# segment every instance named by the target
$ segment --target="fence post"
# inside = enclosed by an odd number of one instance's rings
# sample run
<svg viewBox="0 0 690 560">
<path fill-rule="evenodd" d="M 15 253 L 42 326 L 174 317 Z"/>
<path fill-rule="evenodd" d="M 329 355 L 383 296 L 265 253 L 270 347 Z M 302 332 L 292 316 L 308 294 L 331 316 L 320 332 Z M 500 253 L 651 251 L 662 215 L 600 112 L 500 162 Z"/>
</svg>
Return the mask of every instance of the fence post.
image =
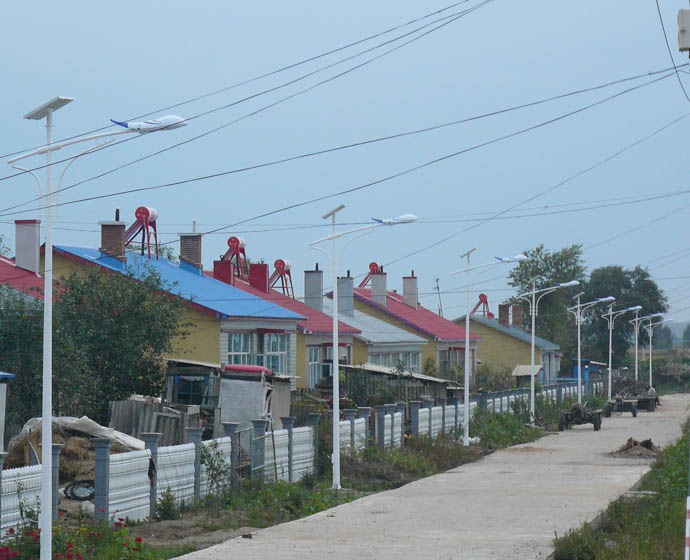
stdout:
<svg viewBox="0 0 690 560">
<path fill-rule="evenodd" d="M 556 398 L 558 403 L 562 402 L 563 398 L 562 391 L 562 385 L 560 384 L 558 384 L 556 390 Z"/>
<path fill-rule="evenodd" d="M 234 486 L 238 477 L 239 449 L 239 435 L 237 432 L 239 428 L 239 423 L 235 422 L 222 422 L 226 437 L 230 437 L 231 441 L 231 451 L 230 462 L 231 478 Z"/>
<path fill-rule="evenodd" d="M 428 433 L 429 440 L 432 436 L 432 416 L 433 400 L 429 399 L 422 399 L 422 408 L 426 408 L 429 410 Z"/>
<path fill-rule="evenodd" d="M 253 427 L 251 451 L 251 460 L 252 478 L 257 475 L 259 480 L 263 481 L 265 476 L 263 476 L 265 461 L 265 434 L 268 420 L 264 418 L 252 420 Z"/>
<path fill-rule="evenodd" d="M 350 423 L 350 448 L 353 452 L 355 448 L 355 419 L 356 409 L 343 409 L 343 415 L 344 419 Z"/>
<path fill-rule="evenodd" d="M 410 401 L 411 432 L 413 435 L 418 436 L 419 434 L 419 412 L 421 405 L 421 401 Z"/>
<path fill-rule="evenodd" d="M 52 502 L 52 517 L 53 521 L 58 520 L 58 500 L 59 472 L 59 457 L 63 444 L 52 443 L 52 493 L 53 497 Z M 1 485 L 0 490 L 1 492 Z"/>
<path fill-rule="evenodd" d="M 195 450 L 194 477 L 194 502 L 199 503 L 201 496 L 201 444 L 202 428 L 194 427 L 187 427 L 185 429 L 189 443 L 194 444 Z"/>
<path fill-rule="evenodd" d="M 92 442 L 95 450 L 95 480 L 94 517 L 95 521 L 100 521 L 107 520 L 109 515 L 109 457 L 111 444 L 111 440 L 103 438 L 92 438 Z"/>
<path fill-rule="evenodd" d="M 293 430 L 294 425 L 295 417 L 282 417 L 280 418 L 283 428 L 287 430 L 288 438 L 288 480 L 291 484 L 293 481 Z"/>
<path fill-rule="evenodd" d="M 371 434 L 370 423 L 371 411 L 371 407 L 358 407 L 359 416 L 365 420 L 365 441 L 368 442 Z"/>
<path fill-rule="evenodd" d="M 481 391 L 480 390 L 479 397 L 479 406 L 482 408 L 486 409 L 487 407 L 487 396 L 485 392 Z"/>
<path fill-rule="evenodd" d="M 457 396 L 453 396 L 451 400 L 451 404 L 453 405 L 455 410 L 454 431 L 455 437 L 458 438 L 459 436 L 459 429 L 460 425 L 459 414 L 459 400 Z"/>
<path fill-rule="evenodd" d="M 375 409 L 376 411 L 376 440 L 379 448 L 384 449 L 385 445 L 385 423 L 386 405 L 376 405 Z"/>
<path fill-rule="evenodd" d="M 307 425 L 312 427 L 313 433 L 314 462 L 313 469 L 313 474 L 318 477 L 318 426 L 320 417 L 320 413 L 313 413 L 308 413 Z"/>
<path fill-rule="evenodd" d="M 446 421 L 446 411 L 445 407 L 447 402 L 447 398 L 438 398 L 437 401 L 442 410 L 441 421 L 441 433 L 445 433 Z"/>
<path fill-rule="evenodd" d="M 160 438 L 162 434 L 153 432 L 140 433 L 140 437 L 145 443 L 145 448 L 151 452 L 150 461 L 153 465 L 153 468 L 149 468 L 150 486 L 150 511 L 149 516 L 152 517 L 155 515 L 157 504 L 157 476 L 158 454 L 158 447 Z"/>
</svg>

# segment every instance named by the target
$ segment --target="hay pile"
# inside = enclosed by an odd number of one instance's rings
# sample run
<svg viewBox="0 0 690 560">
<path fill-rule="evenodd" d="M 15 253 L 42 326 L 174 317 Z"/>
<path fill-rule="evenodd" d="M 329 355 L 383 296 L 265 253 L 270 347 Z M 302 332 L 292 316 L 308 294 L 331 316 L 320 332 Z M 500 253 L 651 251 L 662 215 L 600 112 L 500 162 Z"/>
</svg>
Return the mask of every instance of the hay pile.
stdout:
<svg viewBox="0 0 690 560">
<path fill-rule="evenodd" d="M 66 429 L 53 421 L 53 443 L 64 444 L 60 456 L 60 468 L 59 473 L 60 483 L 78 480 L 94 480 L 94 462 L 95 452 L 89 435 L 79 431 Z M 41 459 L 41 430 L 40 425 L 36 428 L 22 433 L 11 440 L 3 466 L 5 470 L 29 465 L 29 445 L 32 446 L 37 456 Z M 111 454 L 125 452 L 133 449 L 114 440 L 111 446 Z"/>
</svg>

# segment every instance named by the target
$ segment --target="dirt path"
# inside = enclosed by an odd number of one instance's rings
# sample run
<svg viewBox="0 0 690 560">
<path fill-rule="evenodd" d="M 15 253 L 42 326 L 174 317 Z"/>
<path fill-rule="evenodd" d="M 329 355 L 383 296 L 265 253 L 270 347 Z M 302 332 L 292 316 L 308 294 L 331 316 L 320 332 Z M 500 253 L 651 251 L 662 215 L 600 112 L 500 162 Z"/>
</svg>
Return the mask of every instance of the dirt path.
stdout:
<svg viewBox="0 0 690 560">
<path fill-rule="evenodd" d="M 641 413 L 635 420 L 628 414 L 605 419 L 601 432 L 593 432 L 591 425 L 583 426 L 527 444 L 494 453 L 481 461 L 412 483 L 398 489 L 370 496 L 303 519 L 259 531 L 250 539 L 239 538 L 181 557 L 186 560 L 218 560 L 232 558 L 247 560 L 300 560 L 368 557 L 380 559 L 422 558 L 437 559 L 544 558 L 550 554 L 554 532 L 561 534 L 596 516 L 607 504 L 632 486 L 648 470 L 650 459 L 612 457 L 609 453 L 619 448 L 630 437 L 640 440 L 651 438 L 656 445 L 665 446 L 679 437 L 681 421 L 686 418 L 690 395 L 675 395 L 662 398 L 663 406 L 653 413 Z"/>
</svg>

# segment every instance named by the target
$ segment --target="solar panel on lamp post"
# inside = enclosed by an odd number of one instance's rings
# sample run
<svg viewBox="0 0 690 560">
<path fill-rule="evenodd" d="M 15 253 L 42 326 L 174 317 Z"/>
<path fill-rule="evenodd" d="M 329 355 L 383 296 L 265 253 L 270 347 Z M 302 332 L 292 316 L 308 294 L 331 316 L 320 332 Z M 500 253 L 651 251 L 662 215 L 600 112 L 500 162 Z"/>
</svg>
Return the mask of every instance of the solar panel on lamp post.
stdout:
<svg viewBox="0 0 690 560">
<path fill-rule="evenodd" d="M 310 246 L 323 252 L 328 255 L 327 251 L 315 246 L 321 243 L 332 240 L 332 246 L 330 254 L 331 262 L 331 270 L 333 285 L 333 315 L 332 366 L 331 370 L 333 403 L 332 420 L 332 433 L 333 449 L 332 458 L 333 471 L 332 489 L 337 490 L 341 489 L 340 476 L 340 436 L 339 423 L 340 419 L 339 362 L 338 301 L 337 266 L 337 239 L 356 233 L 364 234 L 376 228 L 384 226 L 390 226 L 415 222 L 418 218 L 413 214 L 404 214 L 398 217 L 381 219 L 371 218 L 375 223 L 341 232 L 336 232 L 336 214 L 346 206 L 342 204 L 323 215 L 322 219 L 331 219 L 332 227 L 332 234 L 312 242 Z"/>
<path fill-rule="evenodd" d="M 53 291 L 52 190 L 52 153 L 66 146 L 129 132 L 145 133 L 185 126 L 186 122 L 181 117 L 169 116 L 140 123 L 115 123 L 126 129 L 86 136 L 60 143 L 52 143 L 53 121 L 53 113 L 73 101 L 73 98 L 59 96 L 54 98 L 26 114 L 24 118 L 31 120 L 46 120 L 46 144 L 40 148 L 17 156 L 7 161 L 8 165 L 35 155 L 46 154 L 46 178 L 44 284 L 43 363 L 42 380 L 42 462 L 39 523 L 41 533 L 40 546 L 40 560 L 50 560 L 52 556 L 52 452 L 52 343 Z M 99 147 L 97 146 L 83 151 L 69 159 L 58 181 L 58 189 L 67 168 L 79 157 Z M 31 174 L 38 183 L 40 192 L 40 180 L 33 170 L 13 166 Z"/>
<path fill-rule="evenodd" d="M 470 424 L 469 413 L 470 350 L 470 297 L 472 286 L 471 272 L 480 269 L 486 269 L 502 263 L 512 263 L 521 262 L 528 259 L 525 255 L 519 254 L 513 257 L 497 257 L 495 262 L 487 263 L 480 265 L 470 266 L 470 255 L 477 249 L 473 249 L 460 256 L 461 259 L 466 258 L 467 268 L 450 273 L 454 275 L 465 273 L 466 277 L 466 299 L 465 332 L 464 367 L 464 393 L 463 416 L 463 446 L 469 446 L 469 426 Z"/>
</svg>

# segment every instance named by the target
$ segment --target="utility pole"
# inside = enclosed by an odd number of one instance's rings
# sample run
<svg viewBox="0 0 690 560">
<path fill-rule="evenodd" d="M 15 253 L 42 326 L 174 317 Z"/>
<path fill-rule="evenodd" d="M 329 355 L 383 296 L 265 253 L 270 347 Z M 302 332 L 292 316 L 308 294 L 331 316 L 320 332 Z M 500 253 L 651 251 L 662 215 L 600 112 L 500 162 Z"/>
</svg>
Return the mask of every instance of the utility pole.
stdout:
<svg viewBox="0 0 690 560">
<path fill-rule="evenodd" d="M 440 317 L 443 317 L 442 303 L 441 296 L 439 280 L 439 278 L 434 279 L 436 283 L 435 290 L 437 291 L 438 297 L 438 313 Z"/>
</svg>

